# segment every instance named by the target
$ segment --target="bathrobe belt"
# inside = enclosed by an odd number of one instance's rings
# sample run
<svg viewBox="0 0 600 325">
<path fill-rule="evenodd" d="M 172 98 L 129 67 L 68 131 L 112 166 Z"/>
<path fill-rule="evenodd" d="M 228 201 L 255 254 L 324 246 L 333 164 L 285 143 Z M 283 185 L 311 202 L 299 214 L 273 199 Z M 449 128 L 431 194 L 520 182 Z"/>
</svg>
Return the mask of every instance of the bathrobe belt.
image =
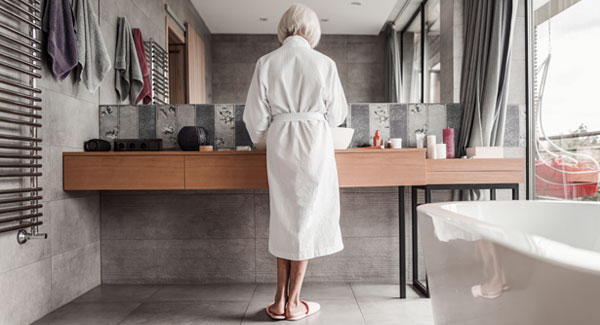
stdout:
<svg viewBox="0 0 600 325">
<path fill-rule="evenodd" d="M 302 112 L 298 113 L 282 113 L 272 116 L 272 122 L 277 122 L 298 121 L 317 120 L 321 120 L 326 121 L 326 114 L 322 113 L 314 112 Z"/>
</svg>

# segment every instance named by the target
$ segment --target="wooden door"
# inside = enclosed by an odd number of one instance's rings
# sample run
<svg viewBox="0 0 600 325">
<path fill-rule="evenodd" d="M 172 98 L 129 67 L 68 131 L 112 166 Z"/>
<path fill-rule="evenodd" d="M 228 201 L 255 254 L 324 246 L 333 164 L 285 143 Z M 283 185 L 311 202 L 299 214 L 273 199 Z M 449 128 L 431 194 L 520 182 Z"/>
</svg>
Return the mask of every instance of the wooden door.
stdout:
<svg viewBox="0 0 600 325">
<path fill-rule="evenodd" d="M 186 55 L 185 44 L 169 44 L 169 96 L 171 104 L 187 104 L 186 89 L 186 59 L 185 61 Z"/>
<path fill-rule="evenodd" d="M 203 41 L 190 24 L 186 23 L 186 50 L 187 72 L 187 103 L 192 104 L 199 104 L 206 103 L 205 58 L 205 47 Z"/>
</svg>

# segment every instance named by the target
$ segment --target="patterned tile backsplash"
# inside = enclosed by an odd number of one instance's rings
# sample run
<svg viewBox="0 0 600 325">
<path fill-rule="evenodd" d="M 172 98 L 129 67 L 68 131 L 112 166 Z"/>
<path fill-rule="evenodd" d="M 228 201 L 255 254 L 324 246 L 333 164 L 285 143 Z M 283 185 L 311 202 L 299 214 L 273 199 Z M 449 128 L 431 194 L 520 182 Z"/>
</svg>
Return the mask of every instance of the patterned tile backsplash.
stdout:
<svg viewBox="0 0 600 325">
<path fill-rule="evenodd" d="M 134 106 L 128 105 L 118 106 L 114 105 L 100 106 L 100 138 L 105 140 L 141 138 L 163 138 L 163 149 L 168 150 L 178 150 L 177 141 L 177 134 L 182 127 L 192 125 L 204 127 L 208 132 L 212 143 L 218 149 L 232 149 L 238 146 L 251 145 L 251 141 L 242 120 L 244 105 L 228 104 L 204 104 L 200 105 L 144 105 Z M 443 128 L 449 127 L 454 128 L 457 135 L 459 134 L 463 110 L 461 104 L 403 104 L 372 103 L 368 104 L 350 104 L 345 126 L 354 128 L 355 131 L 351 146 L 356 147 L 370 144 L 373 135 L 378 129 L 385 142 L 391 137 L 404 139 L 404 146 L 416 147 L 415 133 L 435 134 L 441 142 Z M 517 105 L 508 105 L 505 138 L 505 146 L 511 147 L 524 146 L 524 107 Z"/>
</svg>

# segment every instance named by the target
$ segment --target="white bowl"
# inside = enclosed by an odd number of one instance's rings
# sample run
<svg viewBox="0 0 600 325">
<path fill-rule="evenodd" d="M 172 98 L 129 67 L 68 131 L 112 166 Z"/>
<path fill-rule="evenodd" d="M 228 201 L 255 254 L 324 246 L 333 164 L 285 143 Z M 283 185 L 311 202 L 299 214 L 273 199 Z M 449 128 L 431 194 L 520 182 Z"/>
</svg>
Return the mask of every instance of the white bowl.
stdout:
<svg viewBox="0 0 600 325">
<path fill-rule="evenodd" d="M 334 148 L 338 150 L 343 149 L 347 149 L 349 146 L 351 142 L 354 133 L 354 129 L 350 128 L 338 127 L 333 127 L 331 128 L 333 137 L 334 144 Z"/>
</svg>

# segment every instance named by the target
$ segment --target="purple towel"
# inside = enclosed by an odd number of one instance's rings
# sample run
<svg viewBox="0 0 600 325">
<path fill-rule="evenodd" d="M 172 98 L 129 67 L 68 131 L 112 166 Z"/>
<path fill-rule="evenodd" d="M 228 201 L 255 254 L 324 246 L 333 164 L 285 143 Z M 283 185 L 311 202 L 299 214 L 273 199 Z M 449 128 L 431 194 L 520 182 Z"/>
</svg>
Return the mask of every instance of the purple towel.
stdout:
<svg viewBox="0 0 600 325">
<path fill-rule="evenodd" d="M 72 69 L 77 65 L 78 61 L 77 41 L 75 31 L 74 18 L 69 0 L 47 0 L 44 11 L 42 30 L 46 35 L 46 48 L 50 58 L 52 71 L 57 78 L 64 80 Z"/>
</svg>

